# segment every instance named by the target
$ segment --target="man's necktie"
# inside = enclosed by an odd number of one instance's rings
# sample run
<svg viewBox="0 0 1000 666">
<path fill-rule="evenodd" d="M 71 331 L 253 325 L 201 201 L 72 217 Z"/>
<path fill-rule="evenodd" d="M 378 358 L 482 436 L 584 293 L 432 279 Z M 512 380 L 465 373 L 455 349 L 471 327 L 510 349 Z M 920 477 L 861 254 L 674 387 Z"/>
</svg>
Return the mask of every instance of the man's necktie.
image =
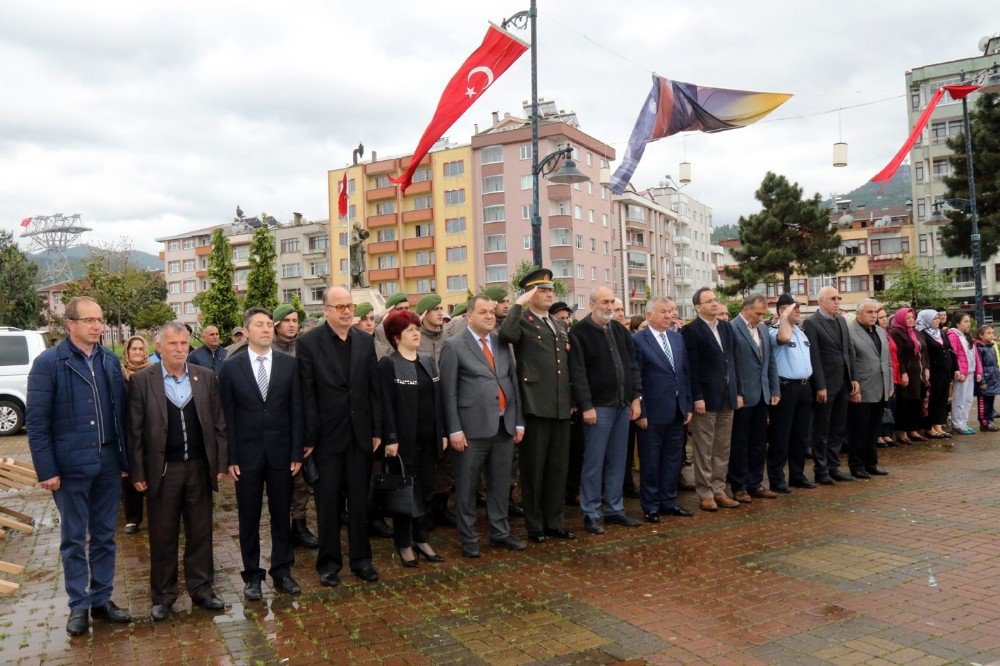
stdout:
<svg viewBox="0 0 1000 666">
<path fill-rule="evenodd" d="M 262 356 L 258 356 L 257 360 L 258 362 L 257 381 L 262 398 L 266 401 L 268 392 L 268 386 L 269 382 L 264 363 L 267 357 Z"/>
<path fill-rule="evenodd" d="M 480 339 L 484 353 L 491 368 L 495 373 L 496 371 L 495 361 L 485 338 L 486 337 Z M 498 388 L 499 410 L 502 415 L 505 411 L 506 403 L 506 397 L 502 388 Z"/>
<path fill-rule="evenodd" d="M 666 333 L 664 332 L 659 334 L 661 342 L 661 345 L 668 359 L 668 361 L 672 369 L 674 366 L 674 361 L 671 348 L 667 339 Z"/>
</svg>

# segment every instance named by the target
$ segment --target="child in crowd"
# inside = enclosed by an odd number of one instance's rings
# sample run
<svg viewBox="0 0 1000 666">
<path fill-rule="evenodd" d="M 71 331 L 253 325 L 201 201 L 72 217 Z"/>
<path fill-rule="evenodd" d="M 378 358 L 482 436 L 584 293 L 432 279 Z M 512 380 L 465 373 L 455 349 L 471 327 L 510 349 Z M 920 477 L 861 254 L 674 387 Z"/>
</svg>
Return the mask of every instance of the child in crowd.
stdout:
<svg viewBox="0 0 1000 666">
<path fill-rule="evenodd" d="M 983 325 L 978 330 L 976 342 L 976 348 L 982 367 L 982 379 L 976 386 L 976 394 L 978 398 L 978 416 L 981 430 L 994 432 L 1000 431 L 1000 427 L 993 424 L 995 398 L 1000 392 L 1000 350 L 997 345 L 995 332 L 992 325 Z"/>
</svg>

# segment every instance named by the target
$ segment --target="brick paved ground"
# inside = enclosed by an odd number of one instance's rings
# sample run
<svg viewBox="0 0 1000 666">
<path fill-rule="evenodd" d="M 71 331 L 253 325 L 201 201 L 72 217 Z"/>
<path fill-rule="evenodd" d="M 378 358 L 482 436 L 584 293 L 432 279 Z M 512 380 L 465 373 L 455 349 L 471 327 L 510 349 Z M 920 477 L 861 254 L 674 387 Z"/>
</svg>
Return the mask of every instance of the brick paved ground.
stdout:
<svg viewBox="0 0 1000 666">
<path fill-rule="evenodd" d="M 115 600 L 131 609 L 136 621 L 126 626 L 96 625 L 91 635 L 70 639 L 63 631 L 67 614 L 58 561 L 57 515 L 49 494 L 37 489 L 0 498 L 0 502 L 37 518 L 33 535 L 7 534 L 0 543 L 0 559 L 27 564 L 17 597 L 0 600 L 0 663 L 390 663 L 687 663 L 984 664 L 1000 662 L 1000 436 L 980 435 L 956 440 L 955 446 L 919 445 L 882 452 L 892 476 L 799 492 L 773 501 L 755 500 L 752 506 L 631 529 L 610 526 L 604 536 L 581 535 L 576 541 L 533 544 L 522 554 L 486 548 L 478 561 L 461 558 L 454 533 L 437 530 L 431 539 L 448 562 L 404 571 L 393 558 L 391 540 L 375 542 L 376 562 L 384 582 L 372 586 L 346 576 L 340 589 L 321 588 L 314 573 L 312 553 L 300 551 L 294 573 L 304 588 L 300 596 L 273 595 L 265 585 L 265 603 L 243 604 L 233 490 L 228 484 L 216 503 L 217 592 L 229 605 L 221 615 L 194 609 L 183 596 L 171 621 L 153 624 L 149 618 L 146 533 L 120 536 Z M 25 437 L 0 440 L 0 454 L 26 458 Z M 580 528 L 580 513 L 570 511 L 570 524 Z M 694 496 L 686 493 L 683 504 L 694 507 Z M 515 534 L 523 538 L 523 525 L 515 521 Z"/>
</svg>

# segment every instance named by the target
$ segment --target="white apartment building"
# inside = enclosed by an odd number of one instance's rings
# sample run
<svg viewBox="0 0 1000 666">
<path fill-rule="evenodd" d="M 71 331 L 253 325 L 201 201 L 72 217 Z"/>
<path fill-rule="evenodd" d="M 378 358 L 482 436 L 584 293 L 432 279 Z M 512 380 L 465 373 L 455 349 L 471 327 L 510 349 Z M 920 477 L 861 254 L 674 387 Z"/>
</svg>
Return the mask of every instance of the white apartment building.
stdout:
<svg viewBox="0 0 1000 666">
<path fill-rule="evenodd" d="M 674 274 L 675 260 L 675 249 L 671 238 L 678 225 L 678 215 L 666 207 L 655 202 L 649 192 L 637 192 L 627 191 L 621 195 L 612 195 L 613 261 L 614 291 L 623 301 L 626 313 L 630 316 L 644 314 L 648 297 L 666 296 L 677 299 L 677 290 Z"/>
</svg>

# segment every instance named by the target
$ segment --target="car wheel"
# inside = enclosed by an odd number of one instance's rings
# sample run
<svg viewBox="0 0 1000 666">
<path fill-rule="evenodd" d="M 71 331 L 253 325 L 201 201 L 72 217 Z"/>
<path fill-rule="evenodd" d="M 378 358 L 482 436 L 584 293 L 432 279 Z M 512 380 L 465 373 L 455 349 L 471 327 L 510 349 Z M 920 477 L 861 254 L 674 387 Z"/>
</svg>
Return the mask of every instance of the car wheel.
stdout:
<svg viewBox="0 0 1000 666">
<path fill-rule="evenodd" d="M 5 436 L 17 434 L 22 428 L 24 424 L 24 418 L 23 411 L 19 405 L 11 401 L 5 400 L 0 400 L 0 436 Z"/>
</svg>

